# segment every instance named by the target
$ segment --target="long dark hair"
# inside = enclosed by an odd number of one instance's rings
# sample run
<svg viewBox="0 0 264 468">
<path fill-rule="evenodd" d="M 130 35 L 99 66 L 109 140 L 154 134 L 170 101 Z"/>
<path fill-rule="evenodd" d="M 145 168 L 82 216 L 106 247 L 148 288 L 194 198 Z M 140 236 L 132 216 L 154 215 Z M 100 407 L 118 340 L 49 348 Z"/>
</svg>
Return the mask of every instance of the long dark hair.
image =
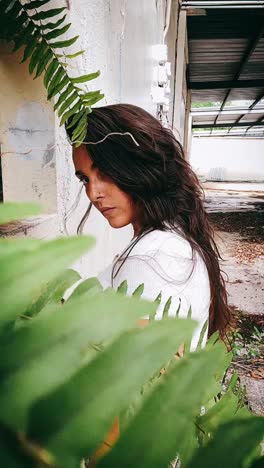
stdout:
<svg viewBox="0 0 264 468">
<path fill-rule="evenodd" d="M 104 173 L 109 176 L 118 187 L 131 196 L 137 207 L 139 206 L 141 235 L 153 229 L 166 230 L 171 229 L 177 232 L 190 242 L 193 252 L 197 251 L 204 260 L 209 275 L 211 299 L 209 314 L 209 335 L 218 330 L 221 336 L 224 337 L 230 318 L 225 286 L 219 265 L 219 253 L 213 237 L 213 230 L 209 223 L 203 204 L 203 193 L 198 180 L 184 156 L 183 148 L 168 128 L 164 128 L 158 120 L 144 110 L 136 106 L 128 104 L 116 104 L 93 109 L 88 118 L 88 130 L 85 142 L 96 142 L 102 139 L 111 132 L 130 132 L 138 144 L 128 135 L 124 136 L 111 135 L 98 145 L 86 145 L 90 156 L 98 168 Z"/>
</svg>

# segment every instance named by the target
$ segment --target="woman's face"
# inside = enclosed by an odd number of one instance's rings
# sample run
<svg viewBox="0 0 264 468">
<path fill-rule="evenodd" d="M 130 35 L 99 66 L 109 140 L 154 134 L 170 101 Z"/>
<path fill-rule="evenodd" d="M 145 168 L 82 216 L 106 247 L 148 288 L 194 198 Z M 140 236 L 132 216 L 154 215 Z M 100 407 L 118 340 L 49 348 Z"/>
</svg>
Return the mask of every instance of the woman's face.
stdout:
<svg viewBox="0 0 264 468">
<path fill-rule="evenodd" d="M 114 183 L 110 177 L 102 173 L 94 164 L 88 153 L 85 145 L 81 145 L 80 147 L 73 149 L 73 160 L 75 168 L 75 173 L 77 177 L 85 186 L 87 196 L 91 202 L 103 215 L 108 221 L 113 228 L 120 228 L 132 223 L 135 231 L 137 230 L 136 215 L 136 208 L 130 196 L 124 192 L 116 185 Z"/>
</svg>

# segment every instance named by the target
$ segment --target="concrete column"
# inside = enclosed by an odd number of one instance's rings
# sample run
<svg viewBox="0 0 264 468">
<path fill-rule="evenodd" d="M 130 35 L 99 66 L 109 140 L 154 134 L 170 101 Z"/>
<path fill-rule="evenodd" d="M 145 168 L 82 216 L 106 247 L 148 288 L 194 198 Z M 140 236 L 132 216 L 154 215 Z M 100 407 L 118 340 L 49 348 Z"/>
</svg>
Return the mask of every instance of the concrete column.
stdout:
<svg viewBox="0 0 264 468">
<path fill-rule="evenodd" d="M 192 126 L 191 105 L 191 92 L 189 89 L 187 92 L 186 102 L 185 113 L 185 118 L 184 139 L 184 147 L 186 158 L 189 162 L 190 158 L 191 147 L 192 137 Z"/>
<path fill-rule="evenodd" d="M 171 68 L 170 87 L 171 90 L 169 99 L 170 103 L 169 108 L 169 119 L 170 127 L 173 128 L 173 112 L 174 108 L 175 88 L 176 66 L 176 55 L 177 45 L 178 29 L 179 7 L 179 0 L 172 0 L 171 9 L 170 23 L 168 31 L 166 37 L 166 42 L 168 49 L 168 60 L 171 64 Z"/>
<path fill-rule="evenodd" d="M 172 123 L 174 132 L 176 137 L 184 144 L 184 119 L 185 99 L 184 95 L 185 75 L 185 69 L 186 59 L 185 55 L 186 37 L 186 11 L 180 11 L 178 23 L 178 33 L 177 38 L 176 59 L 175 82 L 175 87 L 173 109 L 173 118 Z"/>
</svg>

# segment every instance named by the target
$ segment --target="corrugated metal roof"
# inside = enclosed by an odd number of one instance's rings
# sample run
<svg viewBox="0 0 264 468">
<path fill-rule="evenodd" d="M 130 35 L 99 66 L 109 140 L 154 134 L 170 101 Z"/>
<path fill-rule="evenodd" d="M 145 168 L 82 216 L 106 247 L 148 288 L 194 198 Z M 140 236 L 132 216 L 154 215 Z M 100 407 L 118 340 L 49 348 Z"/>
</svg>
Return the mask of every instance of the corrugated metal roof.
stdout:
<svg viewBox="0 0 264 468">
<path fill-rule="evenodd" d="M 229 101 L 244 100 L 250 101 L 249 108 L 256 108 L 264 97 L 264 9 L 218 9 L 212 10 L 206 9 L 206 15 L 187 16 L 187 24 L 189 55 L 189 62 L 187 74 L 188 78 L 188 88 L 192 90 L 192 102 L 206 102 L 211 101 L 220 103 L 218 116 L 207 116 L 201 115 L 194 117 L 194 125 L 201 124 L 201 128 L 211 123 L 212 127 L 219 124 L 232 126 L 256 122 L 258 127 L 263 119 L 263 136 L 264 134 L 264 116 L 247 114 L 222 115 L 221 110 L 225 109 Z"/>
</svg>

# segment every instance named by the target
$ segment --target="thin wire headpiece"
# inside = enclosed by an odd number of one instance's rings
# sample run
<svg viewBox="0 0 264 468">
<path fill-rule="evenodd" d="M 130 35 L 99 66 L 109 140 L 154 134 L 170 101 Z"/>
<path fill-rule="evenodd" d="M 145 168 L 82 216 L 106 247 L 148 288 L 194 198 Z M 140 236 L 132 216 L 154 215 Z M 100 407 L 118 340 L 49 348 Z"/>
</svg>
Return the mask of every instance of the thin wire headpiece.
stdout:
<svg viewBox="0 0 264 468">
<path fill-rule="evenodd" d="M 87 142 L 75 141 L 71 144 L 80 143 L 81 143 L 85 145 L 95 145 L 99 144 L 103 142 L 110 136 L 114 135 L 127 136 L 127 135 L 131 137 L 136 146 L 140 146 L 138 142 L 136 140 L 134 136 L 129 132 L 123 132 L 125 133 L 119 132 L 112 132 L 108 134 L 104 137 L 104 138 L 96 142 L 91 142 L 93 141 Z"/>
</svg>

